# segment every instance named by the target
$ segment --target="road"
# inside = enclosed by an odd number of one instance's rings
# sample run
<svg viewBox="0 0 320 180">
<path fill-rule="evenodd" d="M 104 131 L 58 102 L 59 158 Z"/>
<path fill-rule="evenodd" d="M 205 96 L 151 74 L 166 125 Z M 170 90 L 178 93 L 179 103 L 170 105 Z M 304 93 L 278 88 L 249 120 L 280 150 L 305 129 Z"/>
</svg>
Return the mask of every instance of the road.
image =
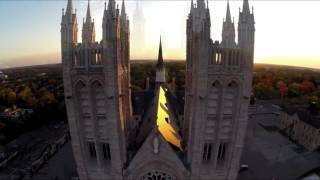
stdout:
<svg viewBox="0 0 320 180">
<path fill-rule="evenodd" d="M 50 180 L 71 180 L 72 177 L 76 177 L 77 175 L 75 161 L 73 157 L 73 155 L 70 141 L 62 147 L 63 148 L 59 150 L 54 157 L 53 157 L 40 169 L 36 175 L 31 178 L 34 180 L 45 180 L 43 179 Z"/>
</svg>

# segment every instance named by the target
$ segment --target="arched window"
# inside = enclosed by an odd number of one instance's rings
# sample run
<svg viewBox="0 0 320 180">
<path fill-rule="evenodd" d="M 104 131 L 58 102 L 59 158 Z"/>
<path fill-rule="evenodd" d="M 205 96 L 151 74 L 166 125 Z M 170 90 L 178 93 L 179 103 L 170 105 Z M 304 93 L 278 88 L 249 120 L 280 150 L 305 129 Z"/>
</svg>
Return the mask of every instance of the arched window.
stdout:
<svg viewBox="0 0 320 180">
<path fill-rule="evenodd" d="M 99 81 L 94 81 L 91 86 L 92 90 L 92 99 L 95 105 L 96 113 L 96 115 L 104 115 L 106 114 L 105 99 L 105 94 L 103 86 Z"/>
<path fill-rule="evenodd" d="M 80 114 L 87 116 L 89 113 L 90 115 L 89 98 L 88 89 L 86 85 L 83 81 L 79 80 L 75 86 L 76 96 L 78 102 L 77 102 Z"/>
<path fill-rule="evenodd" d="M 95 65 L 97 65 L 99 60 L 99 54 L 97 50 L 95 50 Z"/>
<path fill-rule="evenodd" d="M 97 63 L 99 65 L 103 64 L 102 63 L 102 59 L 101 52 L 99 51 L 96 53 L 98 54 Z"/>
<path fill-rule="evenodd" d="M 232 115 L 233 113 L 234 107 L 236 103 L 236 99 L 238 90 L 238 86 L 236 82 L 235 81 L 231 81 L 227 86 L 225 90 L 224 97 L 224 104 L 223 113 L 226 115 Z"/>
<path fill-rule="evenodd" d="M 74 66 L 78 66 L 79 64 L 78 59 L 78 55 L 76 51 L 74 53 L 74 57 L 73 62 Z"/>
<path fill-rule="evenodd" d="M 91 86 L 92 102 L 94 114 L 97 126 L 98 133 L 100 137 L 107 138 L 108 138 L 108 133 L 104 130 L 107 129 L 108 124 L 107 123 L 107 117 L 106 115 L 107 111 L 106 102 L 106 98 L 103 84 L 100 81 L 96 80 L 91 84 Z"/>
<path fill-rule="evenodd" d="M 208 92 L 208 100 L 207 104 L 208 110 L 208 115 L 216 115 L 217 113 L 218 108 L 218 104 L 220 96 L 221 85 L 219 81 L 214 81 L 210 86 Z"/>
</svg>

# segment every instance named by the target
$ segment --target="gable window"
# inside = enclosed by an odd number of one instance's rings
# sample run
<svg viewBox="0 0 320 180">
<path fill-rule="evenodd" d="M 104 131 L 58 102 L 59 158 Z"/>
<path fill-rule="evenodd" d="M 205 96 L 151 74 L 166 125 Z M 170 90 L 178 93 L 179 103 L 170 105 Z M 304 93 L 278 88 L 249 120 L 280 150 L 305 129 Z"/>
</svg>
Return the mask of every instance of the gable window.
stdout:
<svg viewBox="0 0 320 180">
<path fill-rule="evenodd" d="M 204 144 L 203 153 L 203 162 L 209 162 L 211 160 L 212 146 L 213 146 L 212 143 L 206 143 Z"/>
</svg>

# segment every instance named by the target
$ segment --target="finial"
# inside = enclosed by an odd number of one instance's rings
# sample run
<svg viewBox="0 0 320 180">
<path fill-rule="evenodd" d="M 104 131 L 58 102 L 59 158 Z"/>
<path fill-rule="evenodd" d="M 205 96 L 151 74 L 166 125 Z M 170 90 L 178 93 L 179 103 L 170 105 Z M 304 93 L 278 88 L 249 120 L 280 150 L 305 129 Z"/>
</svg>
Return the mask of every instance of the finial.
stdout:
<svg viewBox="0 0 320 180">
<path fill-rule="evenodd" d="M 105 6 L 105 11 L 106 9 L 106 4 L 107 6 L 106 0 L 104 4 Z"/>
<path fill-rule="evenodd" d="M 191 0 L 191 4 L 190 11 L 193 11 L 194 7 L 194 3 L 193 0 Z"/>
<path fill-rule="evenodd" d="M 85 24 L 85 18 L 83 18 L 83 24 Z"/>
<path fill-rule="evenodd" d="M 254 7 L 252 5 L 252 15 L 254 12 Z"/>
<path fill-rule="evenodd" d="M 234 15 L 233 17 L 233 24 L 234 22 Z"/>
<path fill-rule="evenodd" d="M 122 0 L 121 14 L 122 17 L 126 17 L 125 6 L 124 0 Z"/>
<path fill-rule="evenodd" d="M 64 15 L 64 8 L 62 8 L 62 15 Z"/>
<path fill-rule="evenodd" d="M 207 0 L 207 9 L 209 9 L 209 0 Z"/>
</svg>

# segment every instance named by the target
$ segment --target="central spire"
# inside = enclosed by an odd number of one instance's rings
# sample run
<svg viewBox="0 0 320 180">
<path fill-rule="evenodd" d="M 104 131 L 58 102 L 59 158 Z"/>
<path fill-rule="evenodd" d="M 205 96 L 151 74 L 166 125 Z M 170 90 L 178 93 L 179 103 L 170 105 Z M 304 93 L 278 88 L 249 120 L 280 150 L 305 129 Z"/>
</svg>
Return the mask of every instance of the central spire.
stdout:
<svg viewBox="0 0 320 180">
<path fill-rule="evenodd" d="M 163 67 L 163 61 L 162 48 L 161 37 L 160 35 L 160 40 L 159 47 L 158 56 L 157 69 L 162 69 Z"/>
<path fill-rule="evenodd" d="M 158 84 L 162 84 L 166 82 L 165 79 L 165 73 L 164 64 L 162 52 L 162 48 L 161 37 L 160 35 L 160 42 L 159 46 L 158 59 L 156 67 L 156 83 Z"/>
</svg>

